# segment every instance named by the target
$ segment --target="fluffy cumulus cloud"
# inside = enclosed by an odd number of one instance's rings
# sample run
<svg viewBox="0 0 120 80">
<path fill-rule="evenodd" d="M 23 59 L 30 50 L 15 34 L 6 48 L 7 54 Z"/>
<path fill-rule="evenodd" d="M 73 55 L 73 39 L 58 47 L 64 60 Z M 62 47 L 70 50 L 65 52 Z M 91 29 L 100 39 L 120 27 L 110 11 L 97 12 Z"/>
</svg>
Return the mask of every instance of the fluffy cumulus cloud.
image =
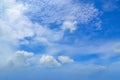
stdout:
<svg viewBox="0 0 120 80">
<path fill-rule="evenodd" d="M 54 56 L 48 55 L 42 55 L 39 60 L 40 65 L 51 67 L 57 67 L 62 66 L 66 63 L 73 63 L 75 61 L 67 56 L 58 56 L 58 58 L 57 60 Z"/>
<path fill-rule="evenodd" d="M 8 59 L 8 66 L 22 67 L 23 66 L 30 66 L 30 65 L 32 61 L 31 61 L 34 55 L 34 54 L 29 52 L 23 51 L 18 51 Z"/>
<path fill-rule="evenodd" d="M 74 22 L 68 21 L 64 21 L 62 27 L 63 31 L 67 30 L 67 29 L 71 31 L 69 32 L 74 32 L 72 31 L 76 30 L 76 26 L 77 22 L 76 21 Z"/>
<path fill-rule="evenodd" d="M 41 65 L 50 66 L 56 66 L 54 67 L 59 66 L 60 66 L 60 64 L 53 56 L 47 55 L 42 55 L 40 59 L 41 60 L 39 60 Z"/>
</svg>

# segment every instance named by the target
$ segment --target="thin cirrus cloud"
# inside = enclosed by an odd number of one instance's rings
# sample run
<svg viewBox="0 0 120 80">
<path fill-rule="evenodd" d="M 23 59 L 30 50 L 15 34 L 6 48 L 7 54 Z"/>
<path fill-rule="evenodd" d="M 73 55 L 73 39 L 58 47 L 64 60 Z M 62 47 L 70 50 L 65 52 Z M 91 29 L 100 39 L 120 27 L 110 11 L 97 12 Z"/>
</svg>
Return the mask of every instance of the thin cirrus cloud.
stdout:
<svg viewBox="0 0 120 80">
<path fill-rule="evenodd" d="M 108 2 L 104 1 L 103 0 L 104 5 L 102 7 L 104 11 L 111 11 L 119 9 L 119 3 L 118 5 L 119 1 L 120 0 L 109 0 Z"/>
</svg>

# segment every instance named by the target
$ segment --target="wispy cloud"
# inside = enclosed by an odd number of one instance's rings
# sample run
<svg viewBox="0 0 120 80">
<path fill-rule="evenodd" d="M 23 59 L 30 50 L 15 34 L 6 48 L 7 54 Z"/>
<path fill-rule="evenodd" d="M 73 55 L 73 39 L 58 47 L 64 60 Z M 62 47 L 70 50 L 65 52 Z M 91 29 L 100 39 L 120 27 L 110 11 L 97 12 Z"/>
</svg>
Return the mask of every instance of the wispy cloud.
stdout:
<svg viewBox="0 0 120 80">
<path fill-rule="evenodd" d="M 108 0 L 110 1 L 105 2 L 107 1 L 104 1 L 103 8 L 104 11 L 112 11 L 118 9 L 119 9 L 119 7 L 117 3 L 120 1 L 118 0 Z"/>
</svg>

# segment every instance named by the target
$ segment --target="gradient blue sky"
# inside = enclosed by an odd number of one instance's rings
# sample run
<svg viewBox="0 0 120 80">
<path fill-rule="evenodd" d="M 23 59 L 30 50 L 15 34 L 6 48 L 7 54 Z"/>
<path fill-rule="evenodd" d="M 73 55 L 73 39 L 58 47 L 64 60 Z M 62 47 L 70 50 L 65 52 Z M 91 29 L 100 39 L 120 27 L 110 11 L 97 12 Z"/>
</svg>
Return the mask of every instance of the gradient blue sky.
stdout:
<svg viewBox="0 0 120 80">
<path fill-rule="evenodd" d="M 119 80 L 120 78 L 119 73 L 120 75 L 120 16 L 120 0 L 106 0 L 108 1 L 102 0 L 0 0 L 0 80 Z"/>
</svg>

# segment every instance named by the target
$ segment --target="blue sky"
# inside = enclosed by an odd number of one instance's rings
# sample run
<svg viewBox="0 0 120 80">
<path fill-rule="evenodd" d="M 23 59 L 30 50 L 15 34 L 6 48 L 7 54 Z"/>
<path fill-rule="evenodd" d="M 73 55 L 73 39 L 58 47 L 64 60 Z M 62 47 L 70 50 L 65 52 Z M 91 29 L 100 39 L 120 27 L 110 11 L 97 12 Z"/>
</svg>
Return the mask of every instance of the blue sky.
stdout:
<svg viewBox="0 0 120 80">
<path fill-rule="evenodd" d="M 120 64 L 120 0 L 107 0 L 109 1 L 101 0 L 44 0 L 0 0 L 0 80 L 119 80 L 120 78 L 119 73 L 120 75 L 120 68 L 119 70 Z"/>
</svg>

